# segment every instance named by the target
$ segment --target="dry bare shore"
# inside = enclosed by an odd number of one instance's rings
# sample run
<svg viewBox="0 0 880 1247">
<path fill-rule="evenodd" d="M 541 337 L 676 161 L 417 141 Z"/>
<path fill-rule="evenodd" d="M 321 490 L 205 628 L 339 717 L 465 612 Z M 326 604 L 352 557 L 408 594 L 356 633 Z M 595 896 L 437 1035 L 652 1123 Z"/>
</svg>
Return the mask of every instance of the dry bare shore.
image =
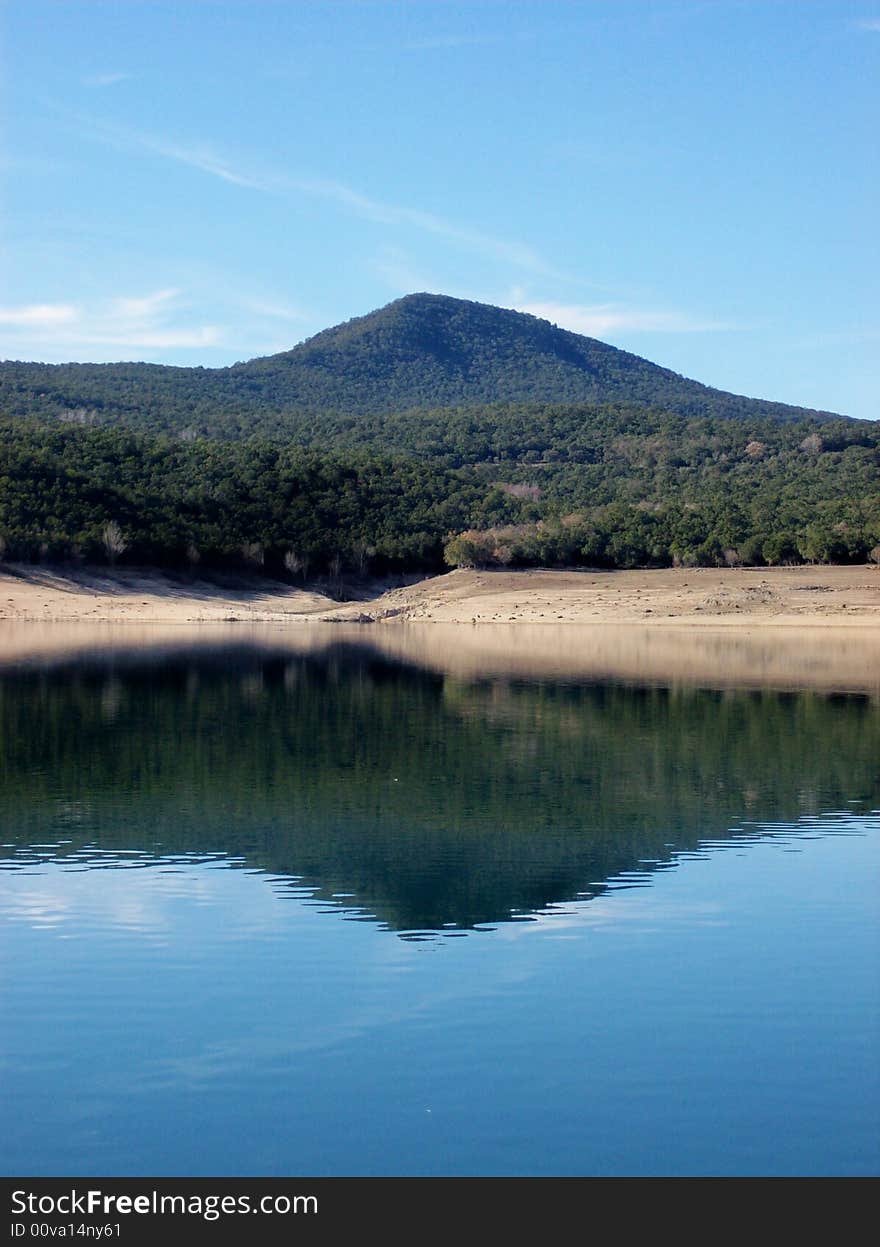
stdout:
<svg viewBox="0 0 880 1247">
<path fill-rule="evenodd" d="M 632 624 L 701 627 L 876 627 L 880 621 L 880 569 L 873 567 L 804 567 L 749 569 L 682 569 L 609 572 L 539 570 L 490 572 L 461 570 L 382 592 L 382 585 L 354 602 L 340 603 L 323 594 L 262 580 L 225 579 L 205 580 L 132 569 L 53 570 L 8 564 L 0 573 L 0 620 L 133 623 L 290 622 L 319 619 L 337 622 L 547 623 Z"/>
<path fill-rule="evenodd" d="M 259 581 L 199 581 L 131 570 L 58 572 L 19 566 L 0 575 L 0 670 L 23 663 L 54 664 L 83 658 L 120 661 L 147 654 L 152 662 L 195 646 L 238 644 L 294 656 L 352 646 L 466 681 L 478 678 L 569 678 L 646 683 L 858 692 L 880 698 L 880 571 L 867 567 L 742 570 L 682 570 L 605 573 L 548 571 L 494 572 L 459 571 L 341 604 L 324 595 Z"/>
</svg>

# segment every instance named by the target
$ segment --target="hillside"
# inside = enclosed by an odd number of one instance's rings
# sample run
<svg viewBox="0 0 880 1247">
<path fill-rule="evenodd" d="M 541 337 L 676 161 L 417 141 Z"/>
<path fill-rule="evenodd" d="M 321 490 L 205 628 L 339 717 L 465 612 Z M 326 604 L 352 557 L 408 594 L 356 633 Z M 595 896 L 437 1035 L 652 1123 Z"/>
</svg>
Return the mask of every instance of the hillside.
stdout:
<svg viewBox="0 0 880 1247">
<path fill-rule="evenodd" d="M 411 294 L 365 316 L 324 331 L 286 352 L 220 369 L 170 367 L 137 363 L 48 365 L 8 361 L 0 364 L 0 416 L 45 418 L 81 424 L 120 424 L 149 431 L 231 436 L 258 434 L 296 438 L 327 415 L 362 417 L 419 409 L 461 408 L 489 404 L 623 404 L 637 408 L 653 407 L 685 417 L 768 417 L 781 421 L 803 418 L 828 419 L 832 414 L 738 396 L 702 385 L 632 354 L 526 314 L 433 294 Z"/>
<path fill-rule="evenodd" d="M 532 461 L 513 423 L 489 443 L 481 432 L 450 424 L 446 456 L 401 437 L 394 456 L 366 447 L 308 448 L 265 439 L 178 438 L 107 428 L 83 428 L 29 421 L 0 421 L 0 560 L 115 561 L 174 567 L 260 568 L 285 577 L 437 570 L 448 564 L 622 567 L 808 561 L 853 563 L 880 556 L 880 423 L 703 419 L 645 414 L 643 423 L 575 407 L 566 412 L 549 408 L 540 436 L 557 439 L 544 460 Z"/>
<path fill-rule="evenodd" d="M 170 567 L 260 568 L 288 579 L 441 569 L 446 565 L 632 567 L 862 561 L 880 556 L 880 424 L 741 398 L 709 389 L 630 354 L 518 313 L 431 295 L 414 295 L 319 335 L 286 353 L 220 370 L 135 365 L 0 365 L 0 559 L 115 561 Z"/>
</svg>

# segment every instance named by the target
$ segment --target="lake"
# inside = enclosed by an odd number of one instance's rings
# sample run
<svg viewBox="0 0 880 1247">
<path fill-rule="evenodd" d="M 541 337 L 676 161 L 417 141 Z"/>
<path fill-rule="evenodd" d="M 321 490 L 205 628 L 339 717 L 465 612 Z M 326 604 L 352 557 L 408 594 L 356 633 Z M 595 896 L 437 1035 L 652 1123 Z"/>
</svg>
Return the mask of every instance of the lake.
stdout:
<svg viewBox="0 0 880 1247">
<path fill-rule="evenodd" d="M 100 635 L 58 627 L 45 645 L 0 649 L 0 929 L 2 944 L 0 1171 L 8 1175 L 867 1175 L 880 1171 L 880 708 L 876 672 L 842 650 L 836 684 L 834 642 L 814 636 L 812 660 L 792 641 L 768 658 L 767 638 L 624 639 L 619 631 L 508 631 L 479 659 L 470 628 L 232 629 L 161 635 L 152 646 L 119 630 Z M 674 676 L 664 675 L 663 646 L 678 654 Z"/>
</svg>

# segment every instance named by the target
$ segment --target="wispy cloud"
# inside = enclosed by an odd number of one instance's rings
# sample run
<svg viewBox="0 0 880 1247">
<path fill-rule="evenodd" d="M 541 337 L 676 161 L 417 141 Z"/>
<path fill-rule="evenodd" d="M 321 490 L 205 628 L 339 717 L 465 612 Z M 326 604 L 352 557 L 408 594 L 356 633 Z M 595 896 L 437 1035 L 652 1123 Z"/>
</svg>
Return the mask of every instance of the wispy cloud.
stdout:
<svg viewBox="0 0 880 1247">
<path fill-rule="evenodd" d="M 299 323 L 308 322 L 313 319 L 312 314 L 293 304 L 258 298 L 243 298 L 240 305 L 246 310 L 259 316 L 290 323 Z"/>
<path fill-rule="evenodd" d="M 173 351 L 194 352 L 186 358 L 198 361 L 204 350 L 225 361 L 288 350 L 307 331 L 317 328 L 315 313 L 273 294 L 244 295 L 215 280 L 197 296 L 172 286 L 137 294 L 120 294 L 81 303 L 59 302 L 0 307 L 0 357 L 60 362 L 77 359 L 96 362 L 134 358 L 161 359 Z M 212 322 L 196 310 L 197 305 L 212 307 Z"/>
<path fill-rule="evenodd" d="M 289 184 L 292 189 L 333 201 L 364 219 L 392 226 L 409 225 L 421 231 L 445 238 L 466 248 L 531 271 L 550 274 L 550 268 L 535 250 L 524 244 L 510 241 L 455 223 L 431 213 L 382 201 L 368 196 L 340 182 L 328 179 L 292 179 Z"/>
<path fill-rule="evenodd" d="M 200 171 L 235 185 L 250 189 L 265 191 L 278 190 L 278 184 L 235 169 L 208 146 L 190 147 L 181 146 L 156 140 L 142 139 L 142 145 L 156 154 L 189 166 Z"/>
<path fill-rule="evenodd" d="M 880 18 L 867 18 L 856 20 L 853 24 L 855 28 L 863 31 L 880 33 Z"/>
<path fill-rule="evenodd" d="M 483 46 L 501 41 L 502 36 L 482 35 L 452 34 L 446 36 L 441 35 L 405 41 L 400 46 L 403 50 L 414 51 L 453 49 L 474 46 Z"/>
<path fill-rule="evenodd" d="M 435 34 L 389 42 L 360 45 L 357 50 L 366 52 L 389 51 L 439 51 L 495 45 L 522 44 L 566 36 L 584 39 L 590 27 L 582 21 L 558 23 L 546 21 L 539 26 L 532 27 L 514 26 L 506 22 L 494 32 L 473 32 L 463 31 Z"/>
<path fill-rule="evenodd" d="M 134 297 L 121 297 L 114 300 L 114 308 L 118 315 L 125 321 L 138 323 L 151 322 L 170 308 L 181 293 L 178 288 L 166 288 L 144 296 Z"/>
<path fill-rule="evenodd" d="M 693 316 L 678 311 L 634 308 L 618 304 L 574 305 L 548 301 L 517 300 L 509 304 L 512 308 L 552 322 L 562 328 L 584 335 L 598 337 L 616 333 L 639 332 L 687 333 L 719 331 L 730 329 L 730 325 L 717 321 Z"/>
<path fill-rule="evenodd" d="M 184 165 L 229 183 L 249 189 L 271 191 L 279 189 L 277 181 L 235 169 L 208 144 L 189 145 L 176 143 L 157 136 L 80 114 L 73 117 L 82 132 L 104 144 L 124 151 L 141 150 Z"/>
<path fill-rule="evenodd" d="M 91 88 L 102 88 L 112 86 L 124 81 L 130 80 L 133 75 L 123 72 L 107 72 L 84 76 L 81 80 L 82 85 Z"/>
<path fill-rule="evenodd" d="M 31 304 L 17 307 L 0 307 L 0 324 L 15 329 L 51 329 L 60 325 L 69 325 L 77 320 L 78 310 L 75 306 L 67 304 Z"/>
<path fill-rule="evenodd" d="M 263 191 L 277 190 L 278 186 L 271 181 L 233 168 L 228 161 L 221 157 L 208 145 L 187 146 L 174 143 L 149 135 L 112 126 L 101 125 L 96 132 L 96 136 L 114 145 L 129 148 L 136 147 L 192 168 L 224 181 L 244 188 Z"/>
<path fill-rule="evenodd" d="M 38 304 L 0 308 L 0 354 L 6 358 L 68 359 L 86 353 L 102 356 L 127 351 L 148 351 L 211 347 L 220 344 L 223 335 L 216 325 L 183 323 L 181 314 L 187 310 L 179 304 L 180 290 L 164 289 L 144 295 L 109 298 L 92 305 L 61 303 Z"/>
<path fill-rule="evenodd" d="M 426 276 L 422 270 L 416 266 L 411 257 L 401 248 L 393 245 L 389 245 L 382 248 L 380 252 L 369 261 L 369 266 L 392 291 L 399 294 L 405 294 L 420 291 L 433 291 L 437 284 L 435 280 Z"/>
<path fill-rule="evenodd" d="M 141 149 L 195 169 L 203 173 L 243 188 L 294 197 L 302 196 L 329 201 L 360 219 L 389 226 L 406 226 L 443 238 L 460 247 L 531 272 L 560 277 L 534 249 L 522 243 L 501 238 L 425 211 L 379 200 L 333 178 L 293 176 L 287 174 L 258 172 L 237 165 L 208 145 L 185 145 L 147 134 L 101 123 L 88 122 L 91 136 L 120 147 Z"/>
</svg>

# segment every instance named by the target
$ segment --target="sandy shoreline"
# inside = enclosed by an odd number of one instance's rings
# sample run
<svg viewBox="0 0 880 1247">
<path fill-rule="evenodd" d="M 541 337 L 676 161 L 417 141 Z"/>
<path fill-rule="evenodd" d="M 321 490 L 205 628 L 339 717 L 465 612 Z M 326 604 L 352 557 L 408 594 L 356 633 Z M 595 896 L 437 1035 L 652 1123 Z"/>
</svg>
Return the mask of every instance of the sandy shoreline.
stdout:
<svg viewBox="0 0 880 1247">
<path fill-rule="evenodd" d="M 43 667 L 70 662 L 161 662 L 187 650 L 234 646 L 297 657 L 354 648 L 460 680 L 520 678 L 598 680 L 724 688 L 808 689 L 865 693 L 880 699 L 880 571 L 864 567 L 591 573 L 562 571 L 484 572 L 459 571 L 341 604 L 321 594 L 262 581 L 193 581 L 134 570 L 57 572 L 27 567 L 0 574 L 0 670 L 35 664 Z"/>
<path fill-rule="evenodd" d="M 872 627 L 880 623 L 880 569 L 871 566 L 737 569 L 669 569 L 608 572 L 544 570 L 492 571 L 459 570 L 390 590 L 365 591 L 360 600 L 341 603 L 312 588 L 302 589 L 265 580 L 196 579 L 136 569 L 51 569 L 20 565 L 0 570 L 0 621 L 183 624 L 228 622 L 277 623 L 322 620 L 337 622 L 540 623 L 639 624 L 650 627 Z"/>
</svg>

